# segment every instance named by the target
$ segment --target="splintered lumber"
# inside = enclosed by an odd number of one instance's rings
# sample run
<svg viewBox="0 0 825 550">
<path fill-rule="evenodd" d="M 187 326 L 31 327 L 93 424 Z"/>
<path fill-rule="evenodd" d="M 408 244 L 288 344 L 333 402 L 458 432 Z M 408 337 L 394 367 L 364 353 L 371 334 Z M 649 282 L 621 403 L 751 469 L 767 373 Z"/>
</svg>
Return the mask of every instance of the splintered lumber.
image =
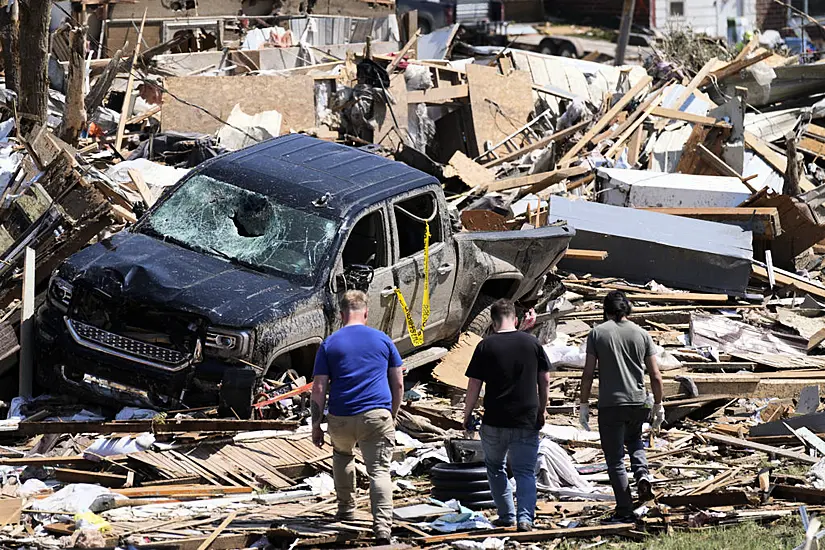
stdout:
<svg viewBox="0 0 825 550">
<path fill-rule="evenodd" d="M 570 136 L 583 129 L 590 123 L 590 119 L 585 119 L 577 124 L 562 130 L 506 155 L 499 157 L 482 165 L 486 168 L 491 168 L 499 165 L 505 162 L 509 162 L 517 159 L 529 152 L 538 149 L 546 147 L 552 143 Z"/>
<path fill-rule="evenodd" d="M 492 536 L 501 536 L 521 542 L 541 541 L 553 538 L 578 537 L 590 537 L 621 534 L 635 528 L 635 523 L 621 523 L 623 524 L 606 525 L 587 527 L 567 528 L 538 530 L 527 532 L 516 532 L 514 528 L 489 530 L 481 534 L 456 533 L 445 535 L 437 535 L 415 540 L 419 543 L 427 545 L 449 542 L 457 540 L 483 540 Z"/>
<path fill-rule="evenodd" d="M 569 178 L 582 175 L 591 171 L 590 165 L 585 164 L 556 170 L 523 176 L 519 176 L 496 181 L 489 184 L 485 187 L 486 192 L 496 192 L 519 188 L 530 185 L 529 193 L 536 193 L 554 184 Z"/>
<path fill-rule="evenodd" d="M 406 54 L 417 42 L 421 34 L 421 29 L 417 29 L 407 42 L 395 56 L 387 67 L 387 73 L 392 74 L 395 69 L 400 62 Z"/>
<path fill-rule="evenodd" d="M 45 457 L 41 456 L 33 457 L 7 458 L 0 458 L 0 465 L 11 466 L 51 466 L 61 464 L 88 464 L 91 462 L 81 455 L 70 455 L 68 456 L 63 456 Z"/>
<path fill-rule="evenodd" d="M 131 498 L 175 497 L 182 498 L 216 497 L 235 494 L 248 494 L 254 490 L 250 487 L 226 486 L 202 485 L 179 485 L 175 486 L 151 487 L 137 487 L 117 489 L 113 489 L 113 492 Z"/>
<path fill-rule="evenodd" d="M 139 29 L 134 51 L 132 61 L 129 67 L 129 75 L 123 101 L 123 105 L 120 118 L 114 146 L 117 152 L 121 151 L 125 130 L 127 120 L 130 118 L 131 97 L 133 92 L 137 59 L 141 48 L 145 23 L 148 11 L 148 7 L 144 12 L 143 18 Z"/>
<path fill-rule="evenodd" d="M 421 90 L 409 91 L 407 95 L 407 103 L 417 103 L 438 104 L 451 102 L 457 99 L 465 99 L 469 97 L 469 89 L 467 84 L 460 84 L 462 85 L 445 86 Z"/>
<path fill-rule="evenodd" d="M 568 249 L 564 255 L 567 258 L 582 260 L 600 261 L 605 260 L 608 256 L 608 251 L 594 250 Z"/>
<path fill-rule="evenodd" d="M 666 214 L 723 223 L 750 223 L 755 235 L 768 239 L 772 239 L 782 233 L 778 209 L 773 207 L 646 207 L 640 209 Z"/>
<path fill-rule="evenodd" d="M 558 163 L 563 165 L 573 160 L 586 145 L 597 135 L 602 132 L 625 107 L 641 92 L 650 84 L 652 78 L 646 75 L 632 88 L 600 119 L 585 134 L 564 156 Z"/>
<path fill-rule="evenodd" d="M 127 483 L 128 477 L 124 475 L 120 475 L 98 472 L 59 468 L 55 468 L 54 472 L 56 480 L 66 483 L 80 483 L 97 484 L 102 486 L 111 488 L 124 486 Z"/>
<path fill-rule="evenodd" d="M 757 191 L 750 183 L 724 161 L 711 151 L 703 144 L 699 143 L 697 146 L 697 151 L 702 159 L 709 164 L 722 175 L 739 178 L 745 186 L 749 189 L 751 193 L 756 193 Z"/>
<path fill-rule="evenodd" d="M 698 293 L 685 292 L 681 293 L 663 293 L 657 294 L 653 293 L 629 294 L 626 296 L 631 300 L 651 302 L 683 302 L 687 303 L 698 302 L 705 302 L 724 303 L 728 302 L 728 297 L 726 294 L 704 293 Z"/>
<path fill-rule="evenodd" d="M 142 172 L 135 169 L 128 169 L 127 172 L 130 179 L 136 188 L 147 208 L 149 208 L 155 203 L 154 198 L 143 177 Z"/>
<path fill-rule="evenodd" d="M 704 439 L 725 445 L 753 450 L 776 455 L 785 458 L 809 464 L 816 464 L 820 459 L 811 457 L 803 453 L 741 439 L 711 432 L 700 434 Z"/>
<path fill-rule="evenodd" d="M 822 288 L 817 285 L 803 281 L 775 271 L 774 275 L 775 283 L 780 286 L 785 287 L 785 286 L 793 288 L 800 292 L 804 292 L 821 298 L 825 298 L 825 288 Z M 769 281 L 767 269 L 758 265 L 752 265 L 752 272 L 755 277 L 765 282 Z"/>
<path fill-rule="evenodd" d="M 714 119 L 714 118 L 662 107 L 655 107 L 651 113 L 651 116 L 688 122 L 696 124 L 701 124 L 705 126 L 724 128 L 731 128 L 730 124 L 724 121 Z"/>
<path fill-rule="evenodd" d="M 236 517 L 239 512 L 235 510 L 231 512 L 197 549 L 198 550 L 207 550 L 215 540 L 228 526 Z M 414 38 L 417 38 L 417 33 Z"/>
<path fill-rule="evenodd" d="M 809 504 L 825 504 L 825 490 L 814 488 L 776 484 L 771 492 L 771 497 L 795 502 L 801 502 Z"/>
<path fill-rule="evenodd" d="M 293 429 L 299 426 L 297 422 L 274 420 L 195 419 L 168 420 L 164 422 L 142 421 L 123 421 L 105 422 L 83 421 L 53 422 L 21 422 L 16 429 L 8 432 L 17 435 L 32 435 L 56 433 L 60 434 L 73 433 L 95 433 L 100 434 L 123 433 L 141 433 L 145 432 L 162 433 L 207 432 L 224 432 Z"/>
<path fill-rule="evenodd" d="M 738 73 L 742 70 L 763 60 L 773 55 L 773 52 L 766 50 L 754 56 L 744 59 L 734 61 L 718 69 L 713 71 L 700 83 L 699 88 L 711 83 L 723 80 Z"/>
<path fill-rule="evenodd" d="M 680 96 L 674 104 L 676 110 L 679 110 L 714 68 L 719 61 L 718 58 L 713 58 L 705 63 L 705 64 L 685 88 Z"/>
</svg>

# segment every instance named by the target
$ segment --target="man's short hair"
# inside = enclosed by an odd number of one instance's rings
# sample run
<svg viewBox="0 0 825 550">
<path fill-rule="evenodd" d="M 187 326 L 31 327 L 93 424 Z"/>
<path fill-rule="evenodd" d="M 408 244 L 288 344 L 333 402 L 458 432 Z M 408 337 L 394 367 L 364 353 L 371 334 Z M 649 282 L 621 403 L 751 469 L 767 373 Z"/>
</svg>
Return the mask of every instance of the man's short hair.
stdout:
<svg viewBox="0 0 825 550">
<path fill-rule="evenodd" d="M 502 322 L 505 318 L 517 316 L 514 303 L 508 299 L 502 298 L 493 303 L 491 310 L 491 315 L 493 323 L 500 326 Z"/>
<path fill-rule="evenodd" d="M 352 312 L 367 310 L 367 296 L 363 291 L 357 290 L 347 290 L 344 294 L 340 302 L 340 308 L 342 312 Z"/>
</svg>

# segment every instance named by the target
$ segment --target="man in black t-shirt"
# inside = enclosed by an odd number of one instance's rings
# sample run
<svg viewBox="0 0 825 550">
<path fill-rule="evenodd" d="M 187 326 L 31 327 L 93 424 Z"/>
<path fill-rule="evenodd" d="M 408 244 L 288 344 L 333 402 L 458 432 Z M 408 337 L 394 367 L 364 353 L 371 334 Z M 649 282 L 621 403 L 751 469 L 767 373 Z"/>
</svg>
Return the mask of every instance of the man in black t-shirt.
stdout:
<svg viewBox="0 0 825 550">
<path fill-rule="evenodd" d="M 469 380 L 465 402 L 464 425 L 469 428 L 482 385 L 486 382 L 481 436 L 491 493 L 498 510 L 498 519 L 493 523 L 497 526 L 512 526 L 517 522 L 519 531 L 532 531 L 536 500 L 536 481 L 535 472 L 539 442 L 539 431 L 544 423 L 551 365 L 540 343 L 534 336 L 518 330 L 514 304 L 510 300 L 502 299 L 494 303 L 491 310 L 494 333 L 478 344 L 466 373 Z M 517 513 L 514 506 L 512 491 L 506 474 L 506 462 L 508 457 L 516 482 Z M 528 323 L 532 326 L 535 314 L 531 312 Z"/>
</svg>

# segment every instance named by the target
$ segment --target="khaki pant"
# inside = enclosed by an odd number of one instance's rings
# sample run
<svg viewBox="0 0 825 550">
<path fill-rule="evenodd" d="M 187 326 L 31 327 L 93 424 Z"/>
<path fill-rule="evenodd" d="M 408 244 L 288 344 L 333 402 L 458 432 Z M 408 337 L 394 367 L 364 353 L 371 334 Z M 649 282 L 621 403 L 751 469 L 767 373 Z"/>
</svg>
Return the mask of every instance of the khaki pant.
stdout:
<svg viewBox="0 0 825 550">
<path fill-rule="evenodd" d="M 356 474 L 353 451 L 357 442 L 362 453 L 370 481 L 370 496 L 374 530 L 377 537 L 389 537 L 392 524 L 392 485 L 389 468 L 395 443 L 395 431 L 391 411 L 384 409 L 375 409 L 353 416 L 328 416 L 328 431 L 333 447 L 333 471 L 339 514 L 348 515 L 355 511 Z"/>
</svg>

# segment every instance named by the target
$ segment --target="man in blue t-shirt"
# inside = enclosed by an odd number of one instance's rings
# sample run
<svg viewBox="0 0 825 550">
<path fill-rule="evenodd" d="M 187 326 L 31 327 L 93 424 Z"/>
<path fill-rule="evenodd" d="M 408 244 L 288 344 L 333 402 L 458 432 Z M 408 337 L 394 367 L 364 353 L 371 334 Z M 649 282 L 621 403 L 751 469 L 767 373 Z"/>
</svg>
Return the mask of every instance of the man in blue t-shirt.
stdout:
<svg viewBox="0 0 825 550">
<path fill-rule="evenodd" d="M 389 468 L 395 444 L 395 420 L 403 394 L 402 360 L 392 340 L 382 332 L 366 326 L 368 314 L 367 297 L 362 291 L 346 291 L 340 306 L 343 327 L 325 340 L 318 350 L 315 361 L 311 405 L 313 442 L 321 447 L 324 438 L 321 423 L 329 389 L 328 431 L 333 447 L 333 472 L 338 504 L 338 520 L 354 520 L 356 481 L 353 451 L 356 443 L 361 450 L 370 480 L 370 496 L 375 536 L 379 544 L 389 544 L 392 521 L 392 485 Z"/>
</svg>

